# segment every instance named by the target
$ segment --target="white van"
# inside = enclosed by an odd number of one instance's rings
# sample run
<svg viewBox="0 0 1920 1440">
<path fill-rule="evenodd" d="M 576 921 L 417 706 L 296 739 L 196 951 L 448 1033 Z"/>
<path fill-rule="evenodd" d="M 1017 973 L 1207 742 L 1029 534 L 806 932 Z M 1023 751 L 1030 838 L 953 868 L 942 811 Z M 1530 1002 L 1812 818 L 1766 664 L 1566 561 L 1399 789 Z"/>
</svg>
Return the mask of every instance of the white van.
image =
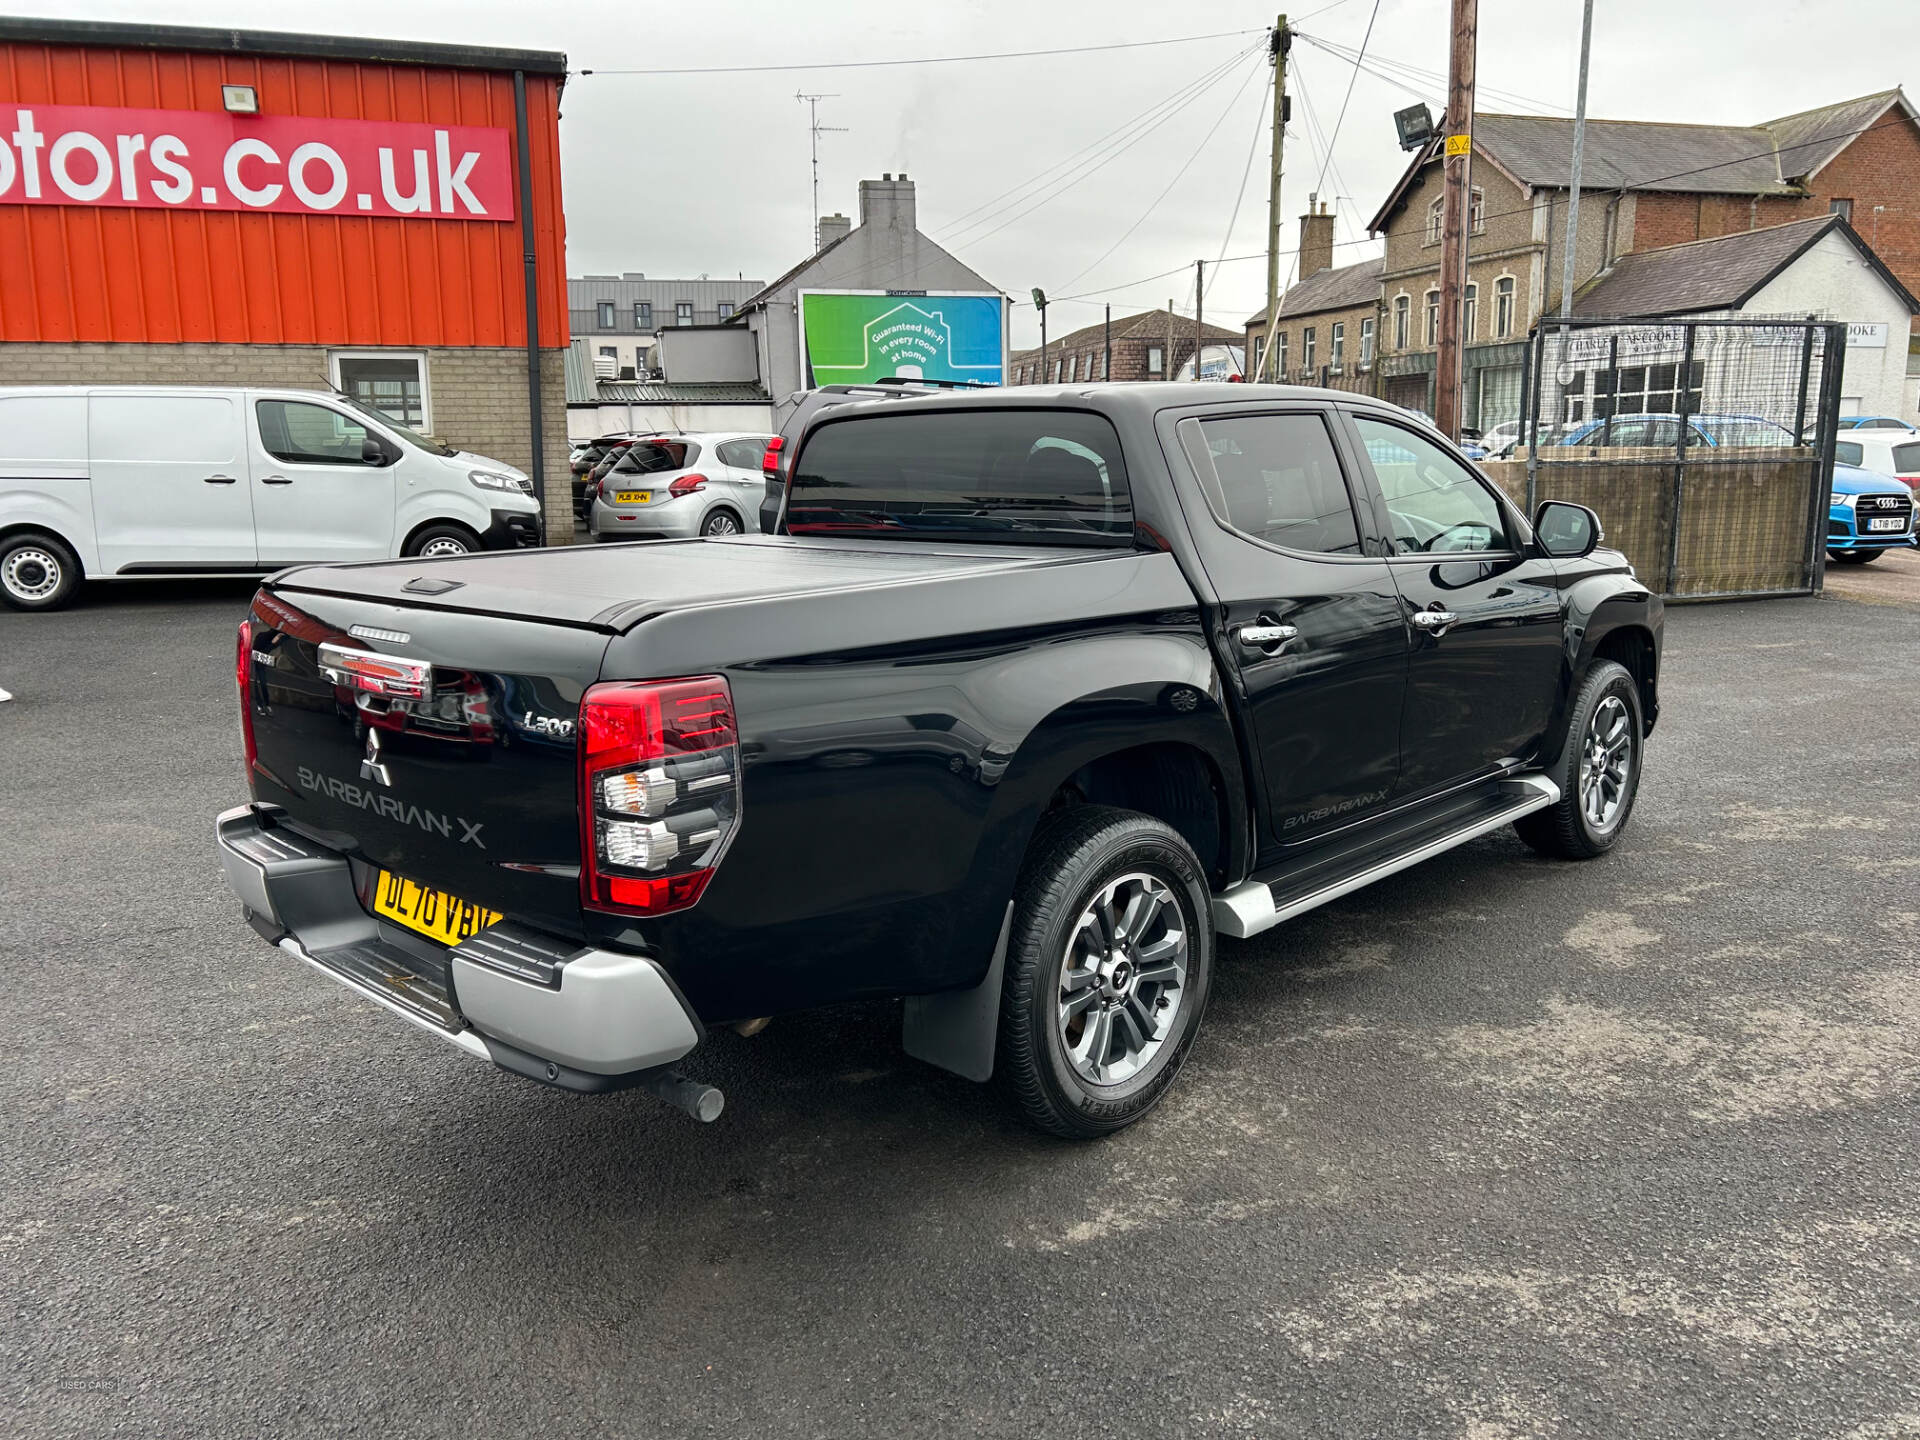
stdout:
<svg viewBox="0 0 1920 1440">
<path fill-rule="evenodd" d="M 342 395 L 318 391 L 149 386 L 85 387 L 0 387 L 0 600 L 20 609 L 54 609 L 68 601 L 80 581 L 264 573 L 292 564 L 446 555 L 541 544 L 540 511 L 525 473 L 484 457 L 449 449 Z"/>
</svg>

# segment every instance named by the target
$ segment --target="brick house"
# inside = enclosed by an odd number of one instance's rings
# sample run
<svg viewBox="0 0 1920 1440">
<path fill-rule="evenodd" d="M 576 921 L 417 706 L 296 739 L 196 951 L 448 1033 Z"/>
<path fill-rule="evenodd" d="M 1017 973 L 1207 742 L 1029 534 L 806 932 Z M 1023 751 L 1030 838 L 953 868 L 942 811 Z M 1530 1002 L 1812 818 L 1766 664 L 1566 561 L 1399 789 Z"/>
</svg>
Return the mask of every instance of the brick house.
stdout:
<svg viewBox="0 0 1920 1440">
<path fill-rule="evenodd" d="M 1013 352 L 1009 361 L 1009 384 L 1073 383 L 1111 379 L 1115 381 L 1159 381 L 1173 375 L 1194 354 L 1195 322 L 1162 309 L 1116 318 L 1112 321 L 1112 373 L 1107 375 L 1105 362 L 1108 328 L 1105 320 L 1050 340 L 1046 348 L 1046 374 L 1042 374 L 1042 355 L 1039 348 Z M 1206 343 L 1240 344 L 1241 333 L 1207 323 L 1204 327 Z"/>
<path fill-rule="evenodd" d="M 1582 205 L 1573 266 L 1575 291 L 1623 255 L 1832 213 L 1846 217 L 1905 287 L 1920 283 L 1920 113 L 1897 88 L 1748 127 L 1588 120 L 1585 140 Z M 1561 290 L 1573 121 L 1553 116 L 1475 115 L 1472 218 L 1465 303 L 1464 423 L 1485 428 L 1517 414 L 1525 337 L 1543 313 L 1557 312 Z M 1442 170 L 1437 139 L 1416 156 L 1368 226 L 1386 241 L 1378 393 L 1401 404 L 1430 409 L 1438 321 Z"/>
<path fill-rule="evenodd" d="M 1334 214 L 1323 204 L 1311 200 L 1309 213 L 1300 218 L 1299 272 L 1304 278 L 1284 292 L 1279 308 L 1279 325 L 1272 329 L 1278 349 L 1272 383 L 1301 383 L 1372 394 L 1372 372 L 1379 341 L 1382 260 L 1377 258 L 1338 268 L 1333 267 Z M 1260 375 L 1269 329 L 1264 308 L 1245 322 L 1249 377 Z"/>
</svg>

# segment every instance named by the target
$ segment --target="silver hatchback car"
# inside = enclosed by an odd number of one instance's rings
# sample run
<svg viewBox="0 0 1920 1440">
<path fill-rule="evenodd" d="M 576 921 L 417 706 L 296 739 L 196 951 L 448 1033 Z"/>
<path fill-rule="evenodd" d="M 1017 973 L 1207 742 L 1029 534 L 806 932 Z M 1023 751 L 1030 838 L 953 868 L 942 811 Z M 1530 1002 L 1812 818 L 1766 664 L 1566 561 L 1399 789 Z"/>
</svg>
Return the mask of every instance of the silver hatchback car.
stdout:
<svg viewBox="0 0 1920 1440">
<path fill-rule="evenodd" d="M 758 531 L 760 502 L 765 488 L 761 466 L 769 435 L 743 432 L 655 435 L 635 442 L 599 481 L 588 512 L 588 529 L 601 542 L 731 535 Z"/>
</svg>

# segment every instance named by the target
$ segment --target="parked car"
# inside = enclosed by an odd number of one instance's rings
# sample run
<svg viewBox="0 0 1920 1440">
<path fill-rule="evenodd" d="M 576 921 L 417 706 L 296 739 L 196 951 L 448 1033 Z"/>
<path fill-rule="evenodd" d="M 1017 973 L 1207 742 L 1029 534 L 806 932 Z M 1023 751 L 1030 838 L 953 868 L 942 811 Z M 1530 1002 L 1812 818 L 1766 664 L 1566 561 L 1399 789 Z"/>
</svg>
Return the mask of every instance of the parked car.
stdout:
<svg viewBox="0 0 1920 1440">
<path fill-rule="evenodd" d="M 1520 437 L 1522 422 L 1518 420 L 1504 421 L 1486 431 L 1479 442 L 1486 452 L 1487 457 L 1497 459 L 1505 458 L 1517 447 Z"/>
<path fill-rule="evenodd" d="M 589 492 L 599 475 L 638 437 L 630 432 L 600 437 L 574 450 L 571 463 L 573 509 L 577 519 L 587 519 L 591 504 Z"/>
<path fill-rule="evenodd" d="M 1862 429 L 1873 430 L 1899 430 L 1911 433 L 1920 433 L 1920 426 L 1896 417 L 1871 415 L 1840 416 L 1838 426 L 1842 431 Z"/>
<path fill-rule="evenodd" d="M 820 408 L 793 438 L 785 536 L 454 561 L 433 568 L 443 593 L 417 596 L 418 566 L 317 567 L 274 576 L 239 629 L 236 654 L 249 802 L 218 817 L 217 853 L 260 936 L 430 1034 L 515 1073 L 577 1092 L 639 1086 L 710 1119 L 722 1097 L 671 1069 L 713 1027 L 852 1000 L 901 996 L 908 1053 L 977 1081 L 996 1075 L 1033 1124 L 1087 1138 L 1138 1120 L 1171 1086 L 1207 1012 L 1218 935 L 1247 937 L 1509 823 L 1543 854 L 1590 858 L 1620 843 L 1657 713 L 1663 609 L 1581 506 L 1548 501 L 1530 521 L 1437 434 L 1377 400 L 1321 390 L 1158 384 L 931 395 Z"/>
<path fill-rule="evenodd" d="M 453 555 L 541 543 L 540 512 L 529 477 L 510 465 L 441 445 L 342 394 L 315 391 L 161 386 L 77 387 L 0 387 L 0 599 L 18 609 L 51 610 L 69 602 L 81 581 L 265 573 L 293 564 Z"/>
<path fill-rule="evenodd" d="M 1622 448 L 1627 447 L 1678 448 L 1681 418 L 1675 413 L 1638 413 L 1591 420 L 1575 425 L 1554 443 L 1561 446 Z M 1703 413 L 1687 417 L 1689 446 L 1789 447 L 1797 443 L 1788 428 L 1758 416 Z"/>
<path fill-rule="evenodd" d="M 1856 466 L 1884 477 L 1897 479 L 1913 490 L 1920 487 L 1920 436 L 1911 436 L 1901 431 L 1889 429 L 1856 429 L 1835 439 L 1835 462 Z"/>
<path fill-rule="evenodd" d="M 599 541 L 738 535 L 757 527 L 758 505 L 764 489 L 761 464 L 769 435 L 727 432 L 646 437 L 631 444 L 600 474 L 589 497 L 588 531 Z"/>
<path fill-rule="evenodd" d="M 1850 464 L 1836 463 L 1833 472 L 1827 533 L 1828 558 L 1845 563 L 1870 563 L 1888 550 L 1915 547 L 1915 497 L 1905 486 L 1885 476 Z"/>
</svg>

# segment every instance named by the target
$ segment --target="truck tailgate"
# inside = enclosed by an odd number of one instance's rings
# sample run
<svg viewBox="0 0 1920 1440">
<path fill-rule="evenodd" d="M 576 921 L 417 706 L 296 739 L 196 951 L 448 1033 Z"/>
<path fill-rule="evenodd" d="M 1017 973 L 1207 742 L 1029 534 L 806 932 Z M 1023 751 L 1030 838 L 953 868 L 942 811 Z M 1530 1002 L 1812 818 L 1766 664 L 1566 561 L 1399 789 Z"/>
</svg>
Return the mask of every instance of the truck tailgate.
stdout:
<svg viewBox="0 0 1920 1440">
<path fill-rule="evenodd" d="M 376 866 L 555 933 L 579 934 L 577 782 L 574 733 L 581 695 L 596 677 L 609 636 L 605 630 L 410 608 L 377 600 L 267 588 L 255 596 L 247 663 L 256 763 L 251 778 L 256 800 L 280 806 L 298 827 L 353 858 L 364 897 Z M 323 644 L 430 664 L 427 693 L 416 697 L 373 694 L 322 674 Z"/>
</svg>

